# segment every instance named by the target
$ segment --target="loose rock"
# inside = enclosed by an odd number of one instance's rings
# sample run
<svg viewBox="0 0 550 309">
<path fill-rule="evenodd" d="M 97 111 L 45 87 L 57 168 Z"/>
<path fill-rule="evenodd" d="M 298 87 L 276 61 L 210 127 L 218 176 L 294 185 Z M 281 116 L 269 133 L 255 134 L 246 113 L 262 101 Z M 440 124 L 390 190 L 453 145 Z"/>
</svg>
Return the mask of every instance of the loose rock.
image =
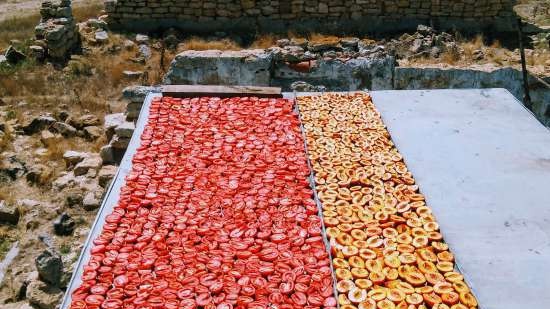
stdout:
<svg viewBox="0 0 550 309">
<path fill-rule="evenodd" d="M 94 115 L 92 114 L 87 114 L 81 116 L 77 118 L 71 118 L 68 123 L 78 129 L 82 129 L 89 126 L 96 126 L 100 124 L 100 119 Z"/>
<path fill-rule="evenodd" d="M 97 126 L 90 126 L 83 129 L 85 138 L 90 141 L 94 141 L 100 138 L 101 137 L 103 132 L 101 128 Z"/>
<path fill-rule="evenodd" d="M 42 281 L 50 284 L 54 286 L 58 286 L 60 282 L 63 266 L 62 259 L 53 249 L 49 248 L 43 251 L 36 259 L 35 262 L 39 277 Z"/>
<path fill-rule="evenodd" d="M 8 62 L 12 64 L 16 64 L 26 59 L 26 55 L 14 48 L 14 47 L 10 45 L 6 51 L 5 54 L 5 56 Z"/>
<path fill-rule="evenodd" d="M 19 221 L 20 217 L 20 213 L 18 208 L 12 205 L 8 205 L 4 200 L 0 201 L 0 224 L 11 224 L 16 225 Z"/>
<path fill-rule="evenodd" d="M 23 132 L 28 135 L 31 135 L 41 131 L 46 128 L 56 123 L 56 121 L 53 117 L 49 116 L 39 116 L 39 117 L 32 119 L 29 123 L 25 124 L 22 125 Z"/>
<path fill-rule="evenodd" d="M 72 166 L 82 161 L 90 155 L 89 153 L 75 151 L 69 150 L 71 151 L 67 151 L 63 154 L 63 158 L 67 166 Z"/>
<path fill-rule="evenodd" d="M 26 177 L 27 181 L 31 183 L 32 184 L 43 185 L 47 184 L 52 176 L 53 172 L 51 168 L 43 164 L 37 164 L 32 166 L 31 166 L 28 171 Z"/>
<path fill-rule="evenodd" d="M 78 176 L 86 174 L 91 169 L 97 171 L 101 166 L 103 162 L 101 158 L 98 154 L 91 154 L 75 166 L 74 171 L 73 171 L 75 176 Z"/>
<path fill-rule="evenodd" d="M 126 121 L 121 124 L 115 128 L 115 134 L 120 138 L 127 138 L 127 139 L 131 138 L 135 129 L 135 125 L 134 123 L 129 121 Z"/>
<path fill-rule="evenodd" d="M 119 126 L 126 121 L 123 113 L 116 113 L 114 114 L 109 114 L 105 116 L 104 121 L 104 127 L 107 138 L 110 141 L 115 132 L 115 128 Z"/>
<path fill-rule="evenodd" d="M 76 223 L 75 222 L 67 213 L 63 213 L 53 224 L 55 233 L 57 235 L 63 236 L 67 236 L 72 234 L 75 228 Z"/>
<path fill-rule="evenodd" d="M 60 302 L 63 295 L 63 293 L 59 288 L 52 286 L 40 281 L 35 281 L 30 283 L 27 289 L 26 297 L 31 305 L 39 309 L 55 309 Z"/>
<path fill-rule="evenodd" d="M 98 178 L 99 184 L 101 187 L 105 188 L 109 185 L 111 180 L 113 179 L 116 174 L 117 170 L 117 167 L 113 165 L 104 165 L 100 170 L 98 174 Z"/>
<path fill-rule="evenodd" d="M 101 199 L 96 196 L 96 193 L 92 192 L 88 192 L 85 196 L 82 203 L 84 209 L 88 211 L 91 211 L 96 209 L 100 207 L 101 203 Z"/>
<path fill-rule="evenodd" d="M 53 131 L 60 134 L 66 138 L 73 137 L 77 135 L 77 129 L 70 125 L 63 122 L 56 122 L 49 128 Z"/>
<path fill-rule="evenodd" d="M 109 39 L 108 33 L 106 31 L 100 30 L 102 31 L 96 31 L 94 37 L 95 41 L 99 43 L 104 43 L 108 41 Z"/>
</svg>

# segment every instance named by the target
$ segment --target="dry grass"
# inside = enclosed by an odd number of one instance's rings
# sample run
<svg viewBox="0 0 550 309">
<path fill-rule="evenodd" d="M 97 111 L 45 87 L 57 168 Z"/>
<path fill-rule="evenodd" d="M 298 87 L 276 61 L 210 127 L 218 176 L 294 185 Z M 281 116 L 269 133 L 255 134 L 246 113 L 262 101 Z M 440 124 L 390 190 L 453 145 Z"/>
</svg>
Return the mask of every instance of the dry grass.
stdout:
<svg viewBox="0 0 550 309">
<path fill-rule="evenodd" d="M 256 38 L 254 42 L 250 45 L 251 48 L 264 49 L 266 49 L 277 45 L 277 41 L 279 37 L 272 34 L 265 34 Z"/>
<path fill-rule="evenodd" d="M 10 40 L 17 40 L 24 41 L 29 39 L 34 36 L 34 28 L 40 20 L 40 15 L 37 13 L 31 15 L 14 17 L 0 22 L 0 50 L 7 48 L 10 44 Z"/>
<path fill-rule="evenodd" d="M 316 33 L 311 33 L 308 37 L 310 42 L 317 43 L 338 43 L 340 40 L 340 38 L 336 36 L 331 35 L 327 35 Z"/>
<path fill-rule="evenodd" d="M 183 42 L 184 50 L 199 50 L 197 51 L 206 50 L 238 50 L 243 49 L 237 43 L 229 39 L 225 39 L 210 41 L 201 38 L 195 37 L 191 37 Z"/>
<path fill-rule="evenodd" d="M 474 55 L 474 51 L 479 50 L 483 50 L 485 46 L 484 41 L 483 35 L 479 33 L 476 37 L 469 41 L 463 42 L 465 43 L 460 44 L 463 50 L 464 56 L 468 59 L 472 59 Z"/>
<path fill-rule="evenodd" d="M 76 21 L 79 22 L 87 20 L 91 18 L 94 18 L 98 16 L 101 11 L 102 11 L 104 6 L 102 2 L 99 2 L 95 3 L 89 3 L 85 5 L 79 6 L 73 6 L 73 15 Z"/>
</svg>

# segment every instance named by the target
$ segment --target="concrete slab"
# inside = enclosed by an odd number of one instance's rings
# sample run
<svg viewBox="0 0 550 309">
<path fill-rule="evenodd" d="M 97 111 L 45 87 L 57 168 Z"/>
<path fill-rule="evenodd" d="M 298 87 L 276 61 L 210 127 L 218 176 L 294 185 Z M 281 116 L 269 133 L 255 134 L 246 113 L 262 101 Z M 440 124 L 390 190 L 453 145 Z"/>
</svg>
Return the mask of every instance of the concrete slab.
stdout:
<svg viewBox="0 0 550 309">
<path fill-rule="evenodd" d="M 474 290 L 482 309 L 516 309 L 520 308 L 541 309 L 550 308 L 550 131 L 544 127 L 505 89 L 480 90 L 384 91 L 372 92 L 373 100 L 390 132 L 395 143 L 424 193 L 440 224 L 443 235 L 457 258 L 457 264 Z"/>
</svg>

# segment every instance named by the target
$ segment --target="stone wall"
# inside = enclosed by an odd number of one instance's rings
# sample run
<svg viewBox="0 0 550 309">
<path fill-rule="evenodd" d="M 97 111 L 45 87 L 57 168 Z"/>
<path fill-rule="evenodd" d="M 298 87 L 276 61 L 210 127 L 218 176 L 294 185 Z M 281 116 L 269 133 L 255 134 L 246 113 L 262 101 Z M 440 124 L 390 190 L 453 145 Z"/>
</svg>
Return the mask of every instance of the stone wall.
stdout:
<svg viewBox="0 0 550 309">
<path fill-rule="evenodd" d="M 484 27 L 499 31 L 508 31 L 514 25 L 512 21 L 514 0 L 355 0 L 351 1 L 337 0 L 205 0 L 105 0 L 105 5 L 112 26 L 133 30 L 156 30 L 160 28 L 176 27 L 190 32 L 237 31 L 285 32 L 289 29 L 355 32 L 377 32 L 400 31 L 413 28 L 420 22 L 431 22 L 442 28 L 459 28 L 467 30 Z"/>
<path fill-rule="evenodd" d="M 41 18 L 40 22 L 35 28 L 35 32 L 36 38 L 35 43 L 46 50 L 46 55 L 53 60 L 62 61 L 67 59 L 72 51 L 78 48 L 80 44 L 80 38 L 76 24 L 72 14 L 71 0 L 57 0 L 55 1 L 43 1 L 40 10 Z"/>
<path fill-rule="evenodd" d="M 282 61 L 279 50 L 213 51 L 200 52 L 194 51 L 186 51 L 176 56 L 164 78 L 164 84 L 201 84 L 279 86 L 285 91 L 304 91 L 294 87 L 295 83 L 309 82 L 311 89 L 324 89 L 328 91 L 385 90 L 391 89 L 402 90 L 432 89 L 505 88 L 521 101 L 523 96 L 522 77 L 521 71 L 513 67 L 474 66 L 465 68 L 415 67 L 396 67 L 393 56 L 375 53 L 350 59 L 321 59 L 297 62 Z M 532 76 L 529 83 L 532 102 L 531 111 L 544 124 L 550 128 L 550 90 Z M 132 109 L 136 117 L 142 101 L 138 98 L 139 105 Z M 550 76 L 544 79 L 550 84 Z"/>
</svg>

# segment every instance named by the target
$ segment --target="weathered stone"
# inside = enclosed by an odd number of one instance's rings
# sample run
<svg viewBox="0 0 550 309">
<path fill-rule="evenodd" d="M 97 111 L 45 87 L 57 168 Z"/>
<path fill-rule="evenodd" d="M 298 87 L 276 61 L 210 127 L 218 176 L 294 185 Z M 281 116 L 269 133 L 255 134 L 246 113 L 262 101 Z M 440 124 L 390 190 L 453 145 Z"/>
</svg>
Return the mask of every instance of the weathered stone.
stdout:
<svg viewBox="0 0 550 309">
<path fill-rule="evenodd" d="M 340 44 L 338 39 L 324 39 L 326 40 L 314 41 L 310 41 L 308 44 L 308 50 L 312 52 L 321 52 L 330 49 L 337 49 L 341 48 Z"/>
<path fill-rule="evenodd" d="M 26 59 L 26 55 L 16 49 L 12 46 L 9 46 L 5 53 L 5 56 L 8 62 L 12 64 L 16 64 Z"/>
<path fill-rule="evenodd" d="M 89 140 L 93 141 L 99 139 L 102 135 L 103 132 L 101 128 L 97 126 L 88 126 L 83 129 L 84 133 L 84 137 Z"/>
<path fill-rule="evenodd" d="M 73 172 L 70 172 L 56 179 L 53 183 L 53 187 L 58 191 L 60 191 L 75 184 L 75 176 Z"/>
<path fill-rule="evenodd" d="M 39 275 L 40 280 L 54 286 L 58 286 L 60 282 L 61 274 L 63 269 L 63 265 L 62 260 L 58 253 L 52 249 L 48 248 L 43 251 L 35 260 L 36 267 Z"/>
<path fill-rule="evenodd" d="M 149 42 L 149 36 L 144 34 L 137 34 L 135 38 L 135 41 L 139 44 L 148 44 Z"/>
<path fill-rule="evenodd" d="M 430 27 L 425 25 L 418 25 L 417 28 L 417 32 L 424 36 L 433 34 L 434 32 L 433 28 Z"/>
<path fill-rule="evenodd" d="M 125 121 L 115 128 L 115 133 L 118 137 L 123 138 L 131 138 L 135 129 L 135 125 L 134 123 L 129 121 Z"/>
<path fill-rule="evenodd" d="M 124 40 L 123 45 L 124 49 L 129 50 L 130 50 L 134 49 L 136 45 L 133 41 L 129 40 Z"/>
<path fill-rule="evenodd" d="M 20 217 L 20 213 L 18 208 L 12 205 L 8 205 L 5 201 L 1 200 L 0 201 L 0 224 L 11 224 L 16 225 L 19 221 Z"/>
<path fill-rule="evenodd" d="M 138 48 L 138 57 L 143 58 L 141 59 L 148 60 L 150 57 L 151 59 L 152 53 L 151 49 L 148 45 L 142 44 L 140 44 Z"/>
<path fill-rule="evenodd" d="M 23 124 L 22 128 L 24 133 L 28 135 L 30 135 L 38 132 L 54 124 L 56 121 L 53 117 L 49 116 L 39 116 L 39 117 L 32 119 L 29 123 L 25 124 Z"/>
<path fill-rule="evenodd" d="M 96 193 L 92 192 L 88 192 L 84 197 L 82 204 L 84 209 L 88 211 L 91 211 L 96 209 L 100 207 L 101 203 L 101 201 L 96 195 Z"/>
<path fill-rule="evenodd" d="M 105 116 L 104 121 L 104 129 L 108 140 L 112 140 L 111 139 L 114 134 L 115 130 L 115 128 L 119 126 L 126 121 L 123 113 L 116 113 L 114 114 L 109 114 Z"/>
<path fill-rule="evenodd" d="M 126 70 L 124 71 L 123 72 L 123 76 L 128 79 L 134 80 L 138 80 L 139 79 L 143 76 L 144 72 L 142 71 L 134 71 Z"/>
<path fill-rule="evenodd" d="M 47 130 L 43 130 L 42 132 L 41 130 L 41 135 L 40 139 L 43 145 L 47 147 L 54 145 L 59 142 L 60 138 L 54 134 Z"/>
<path fill-rule="evenodd" d="M 77 135 L 77 129 L 70 125 L 66 123 L 62 122 L 55 122 L 55 123 L 51 125 L 50 129 L 57 133 L 61 134 L 65 137 L 73 137 Z"/>
<path fill-rule="evenodd" d="M 290 87 L 293 91 L 302 92 L 322 92 L 326 90 L 326 87 L 321 85 L 317 86 L 312 85 L 308 83 L 301 81 L 297 81 L 293 83 L 292 83 Z"/>
<path fill-rule="evenodd" d="M 53 225 L 54 227 L 55 234 L 62 236 L 64 236 L 71 235 L 73 232 L 76 224 L 74 220 L 66 213 L 63 213 L 59 218 L 55 220 Z"/>
<path fill-rule="evenodd" d="M 100 122 L 99 118 L 92 114 L 87 114 L 81 116 L 77 118 L 71 118 L 68 123 L 78 129 L 81 129 L 88 126 L 96 126 L 100 124 Z"/>
<path fill-rule="evenodd" d="M 130 102 L 143 103 L 143 100 L 144 102 L 146 96 L 151 92 L 155 92 L 159 89 L 158 88 L 150 86 L 129 86 L 123 89 L 123 98 L 130 101 Z"/>
<path fill-rule="evenodd" d="M 358 44 L 360 40 L 361 39 L 357 38 L 351 37 L 353 38 L 344 38 L 340 39 L 340 43 L 342 46 L 343 47 L 355 49 L 358 47 Z"/>
<path fill-rule="evenodd" d="M 25 174 L 27 170 L 25 163 L 19 159 L 14 155 L 6 155 L 0 162 L 0 182 L 4 182 L 11 181 L 15 180 Z"/>
<path fill-rule="evenodd" d="M 100 31 L 96 31 L 94 35 L 94 38 L 96 42 L 100 43 L 104 43 L 108 41 L 109 39 L 108 33 L 106 31 L 102 30 Z"/>
<path fill-rule="evenodd" d="M 130 138 L 124 137 L 119 136 L 115 134 L 112 139 L 110 143 L 111 146 L 115 149 L 127 149 L 128 146 L 130 141 Z"/>
<path fill-rule="evenodd" d="M 92 28 L 97 29 L 101 29 L 106 30 L 107 28 L 107 22 L 106 22 L 103 20 L 93 18 L 86 21 L 86 25 Z"/>
<path fill-rule="evenodd" d="M 56 287 L 52 286 L 40 281 L 34 281 L 29 283 L 27 290 L 26 297 L 31 305 L 39 309 L 55 309 L 63 296 L 63 291 Z"/>
<path fill-rule="evenodd" d="M 98 178 L 99 184 L 101 187 L 106 188 L 114 177 L 115 176 L 117 171 L 117 167 L 113 165 L 104 165 L 100 170 L 98 174 Z"/>
<path fill-rule="evenodd" d="M 39 61 L 43 61 L 44 60 L 46 56 L 46 52 L 44 48 L 41 46 L 36 45 L 33 45 L 29 46 L 29 49 L 33 58 Z"/>
<path fill-rule="evenodd" d="M 103 162 L 107 164 L 112 163 L 116 163 L 114 151 L 114 149 L 111 144 L 103 146 L 100 150 L 100 156 Z"/>
<path fill-rule="evenodd" d="M 270 77 L 269 72 L 272 60 L 272 55 L 262 50 L 222 51 L 217 50 L 203 51 L 193 51 L 189 50 L 181 53 L 176 56 L 171 65 L 169 70 L 164 79 L 165 84 L 209 84 L 232 85 L 269 85 Z"/>
<path fill-rule="evenodd" d="M 43 185 L 47 184 L 52 176 L 53 172 L 51 168 L 43 164 L 35 164 L 30 167 L 26 175 L 26 180 L 32 184 Z"/>
<path fill-rule="evenodd" d="M 98 154 L 90 154 L 89 156 L 83 159 L 80 163 L 76 164 L 76 165 L 73 171 L 75 176 L 78 176 L 86 174 L 91 169 L 97 171 L 101 166 L 103 162 L 101 158 Z"/>
<path fill-rule="evenodd" d="M 67 151 L 63 154 L 63 158 L 67 166 L 72 166 L 82 161 L 89 156 L 89 153 L 75 151 L 69 150 L 71 151 Z"/>
</svg>

